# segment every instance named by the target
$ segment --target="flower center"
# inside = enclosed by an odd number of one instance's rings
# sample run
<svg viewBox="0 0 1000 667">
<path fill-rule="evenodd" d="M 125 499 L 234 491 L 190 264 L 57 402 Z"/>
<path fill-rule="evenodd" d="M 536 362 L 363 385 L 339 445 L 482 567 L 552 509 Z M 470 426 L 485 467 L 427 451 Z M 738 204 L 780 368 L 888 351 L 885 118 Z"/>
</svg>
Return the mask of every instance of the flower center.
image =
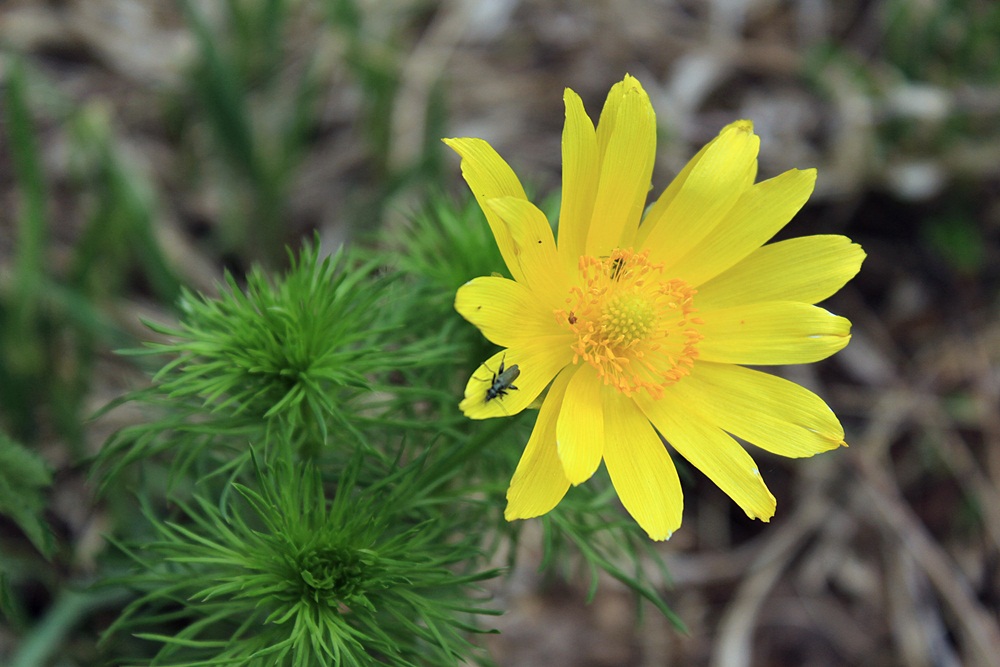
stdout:
<svg viewBox="0 0 1000 667">
<path fill-rule="evenodd" d="M 626 292 L 610 295 L 602 309 L 602 313 L 600 317 L 602 334 L 609 340 L 619 341 L 620 345 L 628 346 L 642 340 L 652 330 L 656 323 L 656 314 L 653 303 L 643 295 L 635 293 Z"/>
<path fill-rule="evenodd" d="M 609 257 L 582 256 L 579 263 L 582 286 L 573 286 L 566 301 L 568 309 L 555 310 L 557 320 L 575 334 L 573 364 L 583 360 L 592 365 L 606 384 L 616 388 L 628 396 L 644 388 L 654 398 L 661 398 L 664 389 L 689 374 L 698 355 L 697 344 L 702 338 L 696 327 L 703 322 L 694 315 L 693 298 L 696 291 L 682 280 L 663 278 L 663 265 L 648 262 L 648 250 L 637 254 L 630 249 L 616 249 Z"/>
</svg>

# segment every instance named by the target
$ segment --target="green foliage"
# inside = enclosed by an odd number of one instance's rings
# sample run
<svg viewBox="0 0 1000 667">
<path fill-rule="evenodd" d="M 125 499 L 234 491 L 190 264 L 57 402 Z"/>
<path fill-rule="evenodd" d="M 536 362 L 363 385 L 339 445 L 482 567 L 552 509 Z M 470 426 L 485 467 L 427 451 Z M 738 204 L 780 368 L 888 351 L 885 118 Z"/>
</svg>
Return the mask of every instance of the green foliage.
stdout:
<svg viewBox="0 0 1000 667">
<path fill-rule="evenodd" d="M 431 348 L 421 340 L 400 344 L 394 331 L 401 327 L 397 298 L 391 288 L 393 277 L 381 274 L 373 261 L 358 262 L 341 254 L 321 259 L 317 243 L 304 249 L 283 278 L 273 282 L 259 267 L 250 272 L 244 289 L 228 274 L 217 298 L 185 292 L 179 305 L 184 317 L 176 328 L 146 323 L 169 342 L 148 343 L 146 350 L 132 350 L 132 354 L 169 355 L 170 361 L 153 377 L 154 387 L 129 397 L 163 410 L 161 418 L 121 431 L 110 441 L 103 458 L 117 468 L 167 450 L 181 471 L 208 448 L 232 446 L 245 455 L 247 441 L 266 442 L 277 433 L 282 441 L 300 447 L 300 454 L 314 456 L 327 443 L 333 430 L 350 432 L 359 444 L 367 441 L 360 429 L 387 408 L 371 398 L 392 373 L 448 353 L 448 347 Z"/>
<path fill-rule="evenodd" d="M 42 515 L 46 502 L 44 493 L 51 483 L 51 474 L 46 464 L 36 455 L 0 432 L 0 514 L 5 515 L 15 522 L 39 551 L 46 556 L 50 556 L 53 548 L 53 542 L 49 531 L 43 520 Z"/>
<path fill-rule="evenodd" d="M 183 88 L 171 101 L 171 124 L 186 155 L 189 186 L 218 204 L 219 237 L 211 239 L 218 251 L 273 268 L 280 266 L 298 177 L 306 155 L 329 137 L 330 119 L 323 114 L 331 101 L 321 96 L 342 89 L 345 76 L 359 94 L 357 117 L 349 121 L 362 146 L 349 178 L 353 184 L 337 207 L 338 218 L 359 231 L 375 231 L 395 196 L 441 173 L 439 140 L 444 118 L 441 89 L 434 85 L 421 110 L 412 116 L 422 119 L 423 136 L 406 156 L 394 155 L 394 123 L 398 123 L 402 72 L 411 35 L 397 27 L 390 14 L 413 9 L 366 6 L 350 0 L 304 3 L 287 0 L 228 0 L 211 13 L 202 3 L 184 1 L 184 15 L 197 49 Z"/>
<path fill-rule="evenodd" d="M 255 267 L 242 287 L 229 275 L 216 298 L 185 292 L 181 300 L 182 321 L 175 326 L 150 325 L 164 340 L 132 353 L 167 357 L 152 386 L 123 399 L 143 406 L 150 420 L 113 435 L 101 456 L 109 480 L 123 480 L 126 469 L 135 469 L 150 537 L 141 530 L 121 543 L 136 563 L 133 573 L 115 581 L 140 594 L 108 634 L 105 646 L 115 654 L 125 650 L 119 638 L 126 631 L 162 645 L 151 663 L 137 657 L 138 664 L 345 665 L 441 665 L 474 658 L 478 650 L 468 641 L 475 617 L 490 612 L 473 595 L 476 582 L 496 576 L 480 550 L 482 511 L 472 492 L 479 484 L 462 473 L 484 439 L 469 438 L 456 409 L 451 377 L 439 373 L 455 357 L 455 348 L 425 326 L 421 335 L 406 326 L 415 311 L 403 276 L 384 272 L 377 258 L 360 259 L 353 251 L 322 258 L 317 243 L 307 245 L 278 280 Z M 154 481 L 159 457 L 168 460 L 173 484 L 165 499 Z M 173 520 L 162 519 L 164 499 L 180 508 Z M 438 379 L 427 386 L 410 385 L 415 377 Z"/>
<path fill-rule="evenodd" d="M 113 294 L 120 294 L 126 289 L 129 269 L 140 266 L 154 293 L 166 303 L 173 303 L 179 295 L 180 286 L 155 237 L 154 226 L 159 205 L 149 182 L 142 175 L 142 171 L 116 143 L 107 109 L 98 104 L 83 107 L 70 117 L 68 125 L 73 143 L 73 170 L 77 187 L 94 199 L 89 210 L 68 271 L 67 281 L 88 298 L 98 302 Z"/>
<path fill-rule="evenodd" d="M 318 113 L 318 97 L 328 65 L 320 49 L 299 66 L 290 66 L 286 31 L 296 3 L 280 0 L 253 2 L 231 0 L 222 7 L 222 20 L 216 25 L 209 24 L 199 3 L 184 2 L 185 15 L 199 51 L 189 79 L 190 87 L 179 106 L 184 108 L 183 128 L 190 139 L 195 156 L 192 165 L 197 175 L 214 187 L 226 190 L 221 196 L 224 202 L 222 249 L 273 267 L 280 262 L 287 216 L 290 185 L 306 149 L 309 134 Z M 211 172 L 214 166 L 225 173 L 221 178 Z M 200 131 L 203 123 L 207 132 Z"/>
<path fill-rule="evenodd" d="M 347 204 L 355 216 L 367 221 L 382 219 L 384 212 L 390 210 L 395 196 L 416 185 L 439 187 L 443 171 L 440 140 L 445 126 L 443 85 L 430 85 L 424 108 L 412 109 L 413 100 L 403 97 L 406 59 L 412 56 L 410 41 L 414 35 L 405 26 L 432 20 L 436 8 L 432 4 L 402 3 L 395 5 L 374 5 L 354 0 L 325 0 L 327 20 L 337 41 L 344 44 L 344 64 L 361 94 L 357 131 L 367 144 L 365 172 L 373 178 L 368 187 L 355 193 Z M 393 142 L 399 138 L 399 118 L 420 119 L 418 144 L 401 151 Z"/>
<path fill-rule="evenodd" d="M 950 84 L 956 81 L 987 83 L 1000 81 L 1000 5 L 989 0 L 942 0 L 938 2 L 916 3 L 905 0 L 891 0 L 887 5 L 887 27 L 885 43 L 888 58 L 912 80 L 933 81 L 940 84 Z"/>
<path fill-rule="evenodd" d="M 480 208 L 472 199 L 459 206 L 441 195 L 432 198 L 421 212 L 410 220 L 408 227 L 397 234 L 385 235 L 385 244 L 389 249 L 395 267 L 408 281 L 407 288 L 420 295 L 420 310 L 413 312 L 414 326 L 422 319 L 455 325 L 468 332 L 461 317 L 455 311 L 453 305 L 456 290 L 473 277 L 506 271 L 503 260 Z"/>
<path fill-rule="evenodd" d="M 464 617 L 490 612 L 469 596 L 476 582 L 495 576 L 496 571 L 464 572 L 480 556 L 473 537 L 453 534 L 454 521 L 432 507 L 411 502 L 420 492 L 412 467 L 402 467 L 393 472 L 373 470 L 370 462 L 357 455 L 337 474 L 331 499 L 327 497 L 322 471 L 311 465 L 292 466 L 283 461 L 264 469 L 255 462 L 255 488 L 236 483 L 239 498 L 233 496 L 221 507 L 200 497 L 174 521 L 164 521 L 147 512 L 158 539 L 141 545 L 135 556 L 146 568 L 122 581 L 144 592 L 117 623 L 134 631 L 146 626 L 185 624 L 178 633 L 139 632 L 139 637 L 163 644 L 154 664 L 247 665 L 436 665 L 452 663 L 476 653 L 465 634 L 473 628 Z"/>
<path fill-rule="evenodd" d="M 52 535 L 42 515 L 47 503 L 45 493 L 52 482 L 50 469 L 41 458 L 0 432 L 0 515 L 7 517 L 16 524 L 39 552 L 47 558 L 51 557 L 54 547 Z M 0 616 L 15 618 L 21 615 L 18 602 L 11 589 L 11 577 L 5 561 L 11 555 L 4 552 L 4 545 L 0 542 Z"/>
<path fill-rule="evenodd" d="M 7 120 L 6 129 L 15 174 L 22 196 L 20 209 L 15 214 L 17 220 L 18 248 L 14 276 L 6 294 L 0 294 L 0 349 L 4 363 L 0 364 L 0 389 L 5 418 L 10 420 L 9 428 L 20 438 L 31 437 L 34 431 L 31 405 L 39 399 L 37 393 L 28 389 L 34 380 L 44 375 L 46 368 L 44 340 L 38 337 L 41 316 L 38 295 L 44 280 L 44 255 L 46 240 L 45 200 L 47 195 L 40 164 L 39 151 L 28 107 L 25 73 L 20 63 L 14 62 L 7 79 L 4 112 Z"/>
<path fill-rule="evenodd" d="M 307 248 L 300 262 L 294 259 L 284 280 L 274 284 L 257 268 L 247 278 L 245 293 L 230 275 L 218 299 L 185 293 L 180 305 L 185 317 L 178 329 L 149 325 L 156 331 L 175 340 L 167 344 L 149 344 L 153 353 L 173 355 L 174 359 L 153 378 L 172 398 L 199 397 L 214 411 L 226 411 L 236 415 L 249 412 L 254 420 L 284 419 L 295 430 L 307 430 L 312 423 L 321 429 L 320 437 L 325 440 L 328 416 L 344 424 L 349 418 L 331 388 L 368 388 L 366 373 L 384 370 L 387 359 L 372 348 L 372 337 L 379 334 L 377 315 L 385 305 L 380 288 L 364 280 L 373 267 L 360 266 L 341 269 L 341 255 L 319 260 L 318 247 Z"/>
<path fill-rule="evenodd" d="M 364 133 L 372 149 L 376 170 L 384 180 L 389 180 L 390 172 L 388 161 L 390 151 L 391 129 L 394 102 L 398 91 L 401 62 L 392 52 L 392 40 L 378 39 L 368 29 L 365 13 L 355 0 L 328 0 L 328 12 L 332 25 L 336 27 L 347 41 L 346 63 L 351 69 L 365 93 L 365 107 L 362 113 Z"/>
<path fill-rule="evenodd" d="M 162 298 L 172 299 L 178 288 L 152 235 L 153 204 L 146 182 L 112 145 L 105 115 L 95 106 L 74 107 L 61 97 L 43 97 L 45 81 L 14 59 L 8 71 L 2 109 L 21 204 L 12 216 L 17 222 L 17 252 L 13 270 L 0 289 L 0 419 L 15 437 L 28 443 L 37 439 L 45 426 L 77 447 L 82 441 L 82 402 L 89 385 L 91 366 L 100 347 L 122 337 L 100 311 L 100 304 L 121 291 L 124 275 L 142 252 L 142 269 Z M 35 127 L 35 116 L 55 116 L 68 131 L 67 141 L 81 178 L 77 192 L 87 220 L 81 225 L 82 241 L 69 254 L 65 276 L 54 273 L 48 256 L 49 230 L 55 223 L 48 218 L 49 187 L 43 175 Z"/>
</svg>

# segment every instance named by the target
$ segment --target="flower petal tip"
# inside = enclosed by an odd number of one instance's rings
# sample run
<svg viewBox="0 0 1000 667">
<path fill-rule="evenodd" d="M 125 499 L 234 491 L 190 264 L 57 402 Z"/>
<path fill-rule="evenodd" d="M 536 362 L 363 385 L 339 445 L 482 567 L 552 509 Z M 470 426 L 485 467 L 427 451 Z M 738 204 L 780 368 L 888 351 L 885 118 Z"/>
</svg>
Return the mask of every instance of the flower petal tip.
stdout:
<svg viewBox="0 0 1000 667">
<path fill-rule="evenodd" d="M 735 131 L 753 135 L 754 129 L 754 125 L 752 120 L 746 119 L 740 119 L 725 126 L 720 134 L 730 131 Z"/>
<path fill-rule="evenodd" d="M 588 481 L 596 472 L 596 467 L 589 465 L 582 465 L 578 464 L 567 467 L 566 463 L 562 461 L 563 465 L 563 472 L 570 484 L 575 487 Z M 559 448 L 557 443 L 557 450 L 561 458 L 563 450 Z"/>
<path fill-rule="evenodd" d="M 622 81 L 626 90 L 643 90 L 642 86 L 638 79 L 627 73 L 626 73 Z"/>
<path fill-rule="evenodd" d="M 669 531 L 662 533 L 657 533 L 655 534 L 647 531 L 649 538 L 654 541 L 666 541 L 670 539 L 675 531 Z"/>
</svg>

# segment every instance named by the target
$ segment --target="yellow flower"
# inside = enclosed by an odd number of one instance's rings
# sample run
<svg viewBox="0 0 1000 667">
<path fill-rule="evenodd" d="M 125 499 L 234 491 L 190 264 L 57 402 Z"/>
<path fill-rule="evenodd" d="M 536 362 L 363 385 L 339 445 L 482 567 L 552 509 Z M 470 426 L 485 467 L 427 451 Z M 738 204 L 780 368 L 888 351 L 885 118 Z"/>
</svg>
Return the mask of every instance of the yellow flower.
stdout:
<svg viewBox="0 0 1000 667">
<path fill-rule="evenodd" d="M 781 456 L 804 457 L 845 445 L 843 427 L 821 398 L 794 383 L 744 366 L 818 362 L 843 348 L 850 339 L 850 322 L 814 305 L 839 290 L 859 269 L 865 253 L 847 238 L 833 235 L 809 236 L 763 245 L 801 209 L 814 188 L 816 170 L 793 170 L 755 184 L 759 141 L 749 120 L 734 121 L 696 155 L 647 210 L 646 205 L 655 153 L 656 121 L 649 99 L 637 79 L 627 76 L 610 89 L 596 131 L 577 94 L 565 90 L 566 119 L 562 138 L 563 184 L 557 244 L 545 215 L 528 200 L 515 173 L 485 141 L 469 137 L 444 141 L 462 157 L 462 173 L 485 214 L 513 280 L 496 276 L 475 278 L 457 290 L 455 309 L 502 349 L 471 375 L 460 407 L 470 419 L 511 416 L 531 405 L 548 386 L 533 431 L 508 489 L 507 520 L 538 517 L 555 507 L 570 487 L 590 479 L 603 460 L 622 504 L 653 540 L 667 539 L 680 524 L 684 497 L 665 442 L 727 493 L 752 518 L 771 519 L 776 503 L 752 458 L 733 436 Z"/>
</svg>

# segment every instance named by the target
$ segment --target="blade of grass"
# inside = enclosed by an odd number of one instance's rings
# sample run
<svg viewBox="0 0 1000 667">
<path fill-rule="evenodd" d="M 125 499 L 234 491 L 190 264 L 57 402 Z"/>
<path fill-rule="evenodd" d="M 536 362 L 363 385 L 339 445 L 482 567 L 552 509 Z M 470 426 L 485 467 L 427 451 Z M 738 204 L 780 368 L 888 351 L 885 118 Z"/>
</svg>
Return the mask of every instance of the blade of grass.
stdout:
<svg viewBox="0 0 1000 667">
<path fill-rule="evenodd" d="M 31 324 L 34 320 L 37 306 L 36 294 L 44 272 L 44 250 L 47 236 L 45 214 L 46 190 L 40 158 L 40 151 L 34 132 L 27 100 L 27 82 L 23 63 L 15 59 L 11 64 L 8 78 L 5 110 L 7 118 L 8 139 L 15 176 L 21 196 L 21 205 L 17 214 L 18 225 L 16 262 L 14 275 L 13 320 L 13 341 L 31 334 Z"/>
</svg>

